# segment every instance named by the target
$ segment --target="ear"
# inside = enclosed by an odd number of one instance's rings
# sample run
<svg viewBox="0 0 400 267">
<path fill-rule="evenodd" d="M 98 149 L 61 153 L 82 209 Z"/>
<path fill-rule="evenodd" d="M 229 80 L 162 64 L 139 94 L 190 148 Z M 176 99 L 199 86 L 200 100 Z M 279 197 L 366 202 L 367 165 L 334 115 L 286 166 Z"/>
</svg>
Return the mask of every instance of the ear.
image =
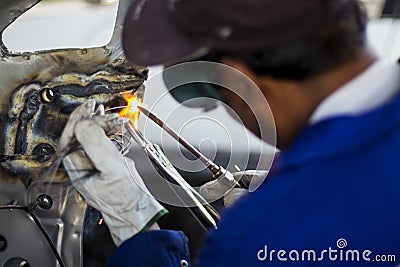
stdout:
<svg viewBox="0 0 400 267">
<path fill-rule="evenodd" d="M 220 61 L 220 62 L 238 70 L 239 71 L 243 73 L 247 76 L 253 81 L 257 84 L 258 80 L 258 78 L 257 74 L 250 69 L 243 61 L 233 58 L 227 57 L 223 57 Z"/>
</svg>

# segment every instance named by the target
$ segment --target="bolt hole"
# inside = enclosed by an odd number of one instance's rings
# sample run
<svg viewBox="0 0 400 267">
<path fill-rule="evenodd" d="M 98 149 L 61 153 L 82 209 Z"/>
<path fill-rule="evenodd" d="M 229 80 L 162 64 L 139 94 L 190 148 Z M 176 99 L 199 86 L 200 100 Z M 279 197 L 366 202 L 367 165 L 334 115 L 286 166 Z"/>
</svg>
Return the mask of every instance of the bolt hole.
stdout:
<svg viewBox="0 0 400 267">
<path fill-rule="evenodd" d="M 45 103 L 51 103 L 54 98 L 54 93 L 51 89 L 47 88 L 42 90 L 40 96 L 41 96 L 41 100 Z"/>
<path fill-rule="evenodd" d="M 20 258 L 13 258 L 9 260 L 4 264 L 4 267 L 30 267 L 29 263 L 24 259 Z"/>
</svg>

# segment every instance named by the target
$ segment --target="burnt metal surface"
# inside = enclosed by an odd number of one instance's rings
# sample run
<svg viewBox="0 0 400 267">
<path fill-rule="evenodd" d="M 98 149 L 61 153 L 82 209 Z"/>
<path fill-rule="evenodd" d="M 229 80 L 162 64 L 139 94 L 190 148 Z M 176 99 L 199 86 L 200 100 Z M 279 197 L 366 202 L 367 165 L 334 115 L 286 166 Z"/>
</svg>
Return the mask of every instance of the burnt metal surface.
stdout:
<svg viewBox="0 0 400 267">
<path fill-rule="evenodd" d="M 85 201 L 74 191 L 69 182 L 69 178 L 60 166 L 58 141 L 70 114 L 76 107 L 90 98 L 107 108 L 127 104 L 120 93 L 130 91 L 135 92 L 140 88 L 147 77 L 147 68 L 130 65 L 126 60 L 120 45 L 122 25 L 127 8 L 133 0 L 120 0 L 114 32 L 110 43 L 101 47 L 82 49 L 67 49 L 20 53 L 9 52 L 1 40 L 0 45 L 0 133 L 0 206 L 15 204 L 26 206 L 42 201 L 48 202 L 52 201 L 51 205 L 38 206 L 33 212 L 49 235 L 66 266 L 105 266 L 104 259 L 114 247 L 104 224 L 99 223 L 99 214 L 92 210 L 88 211 Z M 32 266 L 58 266 L 55 255 L 30 216 L 23 211 L 15 209 L 0 209 L 0 245 L 8 244 L 0 250 L 0 267 L 23 260 Z M 36 0 L 1 0 L 0 5 L 0 34 L 17 18 L 40 1 Z M 100 254 L 95 246 L 105 248 Z M 102 244 L 91 240 L 104 240 Z M 43 193 L 47 196 L 44 200 Z"/>
</svg>

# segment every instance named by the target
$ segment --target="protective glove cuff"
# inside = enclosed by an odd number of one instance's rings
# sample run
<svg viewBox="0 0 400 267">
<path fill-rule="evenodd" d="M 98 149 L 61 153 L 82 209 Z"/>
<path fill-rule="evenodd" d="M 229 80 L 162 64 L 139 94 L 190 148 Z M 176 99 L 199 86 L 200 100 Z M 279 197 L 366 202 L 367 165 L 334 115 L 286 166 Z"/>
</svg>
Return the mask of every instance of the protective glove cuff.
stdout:
<svg viewBox="0 0 400 267">
<path fill-rule="evenodd" d="M 169 211 L 167 209 L 163 208 L 153 216 L 139 233 L 149 230 L 155 223 L 165 215 L 169 213 Z"/>
<path fill-rule="evenodd" d="M 125 241 L 135 235 L 142 232 L 147 230 L 159 220 L 159 219 L 169 212 L 157 202 L 155 202 L 154 205 L 148 205 L 145 211 L 141 210 L 140 212 L 134 211 L 130 212 L 130 216 L 117 218 L 113 215 L 103 214 L 104 219 L 110 230 L 114 243 L 118 246 Z M 136 220 L 132 220 L 133 217 Z"/>
</svg>

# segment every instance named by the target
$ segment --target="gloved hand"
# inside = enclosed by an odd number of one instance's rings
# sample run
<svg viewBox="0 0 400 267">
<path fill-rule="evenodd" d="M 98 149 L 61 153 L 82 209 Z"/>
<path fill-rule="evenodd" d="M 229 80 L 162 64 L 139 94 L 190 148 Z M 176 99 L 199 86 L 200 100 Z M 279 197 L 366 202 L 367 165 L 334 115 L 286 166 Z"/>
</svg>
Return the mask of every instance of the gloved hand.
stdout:
<svg viewBox="0 0 400 267">
<path fill-rule="evenodd" d="M 259 184 L 264 180 L 268 173 L 268 171 L 264 170 L 247 170 L 244 171 L 232 173 L 235 180 L 237 181 L 241 180 L 241 181 L 245 186 L 245 188 L 231 188 L 226 185 L 220 181 L 215 180 L 208 182 L 201 186 L 199 192 L 205 199 L 210 200 L 215 200 L 223 196 L 224 206 L 229 207 L 238 199 L 249 192 L 248 188 L 252 188 L 252 185 Z"/>
<path fill-rule="evenodd" d="M 105 133 L 109 134 L 121 125 L 121 119 L 116 115 L 93 116 L 95 101 L 90 100 L 78 107 L 71 115 L 60 140 L 60 147 L 64 151 L 78 142 L 82 149 L 70 153 L 63 159 L 63 163 L 74 186 L 80 194 L 84 197 L 88 204 L 99 210 L 110 230 L 114 243 L 118 246 L 124 241 L 141 231 L 145 230 L 151 226 L 167 212 L 150 194 L 137 171 L 132 160 L 120 154 L 115 146 L 108 138 Z"/>
</svg>

